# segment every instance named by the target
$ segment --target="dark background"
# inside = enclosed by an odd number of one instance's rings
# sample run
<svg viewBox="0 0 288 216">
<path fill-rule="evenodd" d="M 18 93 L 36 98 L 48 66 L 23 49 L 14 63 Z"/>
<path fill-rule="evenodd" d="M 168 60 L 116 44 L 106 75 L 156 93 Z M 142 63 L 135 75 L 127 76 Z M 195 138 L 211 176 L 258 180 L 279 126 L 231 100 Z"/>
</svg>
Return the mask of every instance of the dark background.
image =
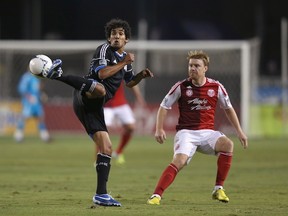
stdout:
<svg viewBox="0 0 288 216">
<path fill-rule="evenodd" d="M 148 25 L 148 32 L 147 39 L 174 40 L 240 40 L 251 39 L 257 37 L 261 39 L 261 58 L 260 73 L 264 75 L 275 76 L 279 76 L 281 63 L 280 35 L 281 18 L 288 16 L 288 8 L 285 0 L 280 1 L 276 0 L 244 0 L 240 1 L 236 0 L 148 0 L 127 0 L 123 1 L 107 0 L 105 1 L 93 0 L 0 0 L 0 40 L 10 39 L 23 40 L 46 39 L 81 40 L 105 40 L 104 29 L 104 24 L 112 18 L 119 18 L 126 19 L 130 24 L 132 28 L 132 35 L 134 39 L 143 36 L 138 34 L 138 26 L 139 20 L 143 19 L 147 21 Z"/>
</svg>

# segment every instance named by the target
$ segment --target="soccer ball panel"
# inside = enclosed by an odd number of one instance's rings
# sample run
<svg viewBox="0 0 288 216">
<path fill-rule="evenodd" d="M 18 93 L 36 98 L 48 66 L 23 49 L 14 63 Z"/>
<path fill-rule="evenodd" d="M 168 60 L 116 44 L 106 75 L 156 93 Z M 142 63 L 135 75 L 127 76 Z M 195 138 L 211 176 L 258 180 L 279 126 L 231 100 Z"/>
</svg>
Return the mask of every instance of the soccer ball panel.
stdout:
<svg viewBox="0 0 288 216">
<path fill-rule="evenodd" d="M 39 76 L 46 77 L 48 73 L 48 72 L 52 65 L 52 61 L 48 56 L 44 55 L 40 54 L 42 55 L 36 55 L 36 57 L 30 60 L 29 65 L 30 70 L 32 74 Z"/>
<path fill-rule="evenodd" d="M 31 58 L 29 65 L 29 66 L 31 73 L 35 74 L 33 75 L 37 75 L 41 74 L 44 67 L 44 62 L 40 59 L 36 57 L 32 59 Z"/>
</svg>

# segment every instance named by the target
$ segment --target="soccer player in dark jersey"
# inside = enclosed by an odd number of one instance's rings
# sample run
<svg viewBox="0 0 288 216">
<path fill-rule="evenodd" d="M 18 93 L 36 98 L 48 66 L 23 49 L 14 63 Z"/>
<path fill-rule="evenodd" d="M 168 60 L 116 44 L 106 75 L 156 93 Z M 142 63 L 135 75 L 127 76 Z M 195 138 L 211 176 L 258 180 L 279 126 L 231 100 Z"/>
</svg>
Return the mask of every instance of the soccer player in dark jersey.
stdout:
<svg viewBox="0 0 288 216">
<path fill-rule="evenodd" d="M 238 137 L 241 143 L 244 148 L 248 147 L 247 138 L 242 129 L 235 111 L 230 102 L 228 94 L 222 84 L 215 80 L 206 77 L 209 64 L 209 58 L 207 54 L 202 51 L 190 51 L 188 54 L 188 78 L 182 81 L 177 82 L 171 89 L 165 97 L 160 105 L 157 115 L 155 138 L 161 145 L 166 140 L 166 134 L 163 125 L 164 121 L 169 109 L 171 109 L 172 105 L 177 102 L 179 110 L 179 118 L 176 127 L 176 134 L 174 140 L 174 155 L 172 161 L 163 172 L 160 178 L 152 196 L 148 199 L 147 203 L 151 205 L 160 205 L 160 201 L 163 193 L 172 183 L 180 170 L 189 163 L 196 151 L 206 154 L 218 156 L 216 182 L 212 194 L 212 198 L 224 202 L 229 202 L 229 199 L 225 193 L 223 188 L 224 182 L 228 174 L 231 165 L 233 152 L 233 142 L 221 132 L 214 129 L 214 119 L 217 102 L 224 111 L 227 117 L 235 129 Z"/>
<path fill-rule="evenodd" d="M 75 88 L 74 93 L 74 98 L 73 103 L 74 111 L 80 121 L 88 134 L 93 140 L 98 150 L 96 162 L 97 183 L 96 194 L 92 197 L 95 204 L 106 206 L 120 206 L 122 205 L 107 193 L 107 183 L 109 175 L 112 150 L 112 144 L 107 129 L 104 118 L 104 113 L 103 108 L 104 104 L 112 98 L 123 80 L 125 81 L 127 87 L 132 87 L 136 85 L 143 79 L 149 77 L 153 77 L 153 73 L 147 68 L 143 70 L 135 75 L 131 65 L 134 60 L 134 54 L 124 51 L 125 46 L 128 42 L 131 36 L 131 30 L 127 21 L 119 19 L 112 19 L 105 25 L 105 31 L 107 42 L 99 46 L 96 50 L 91 61 L 89 72 L 86 76 L 82 77 L 71 75 L 64 75 L 61 68 L 62 62 L 60 59 L 56 59 L 48 73 L 47 78 L 54 79 L 65 83 Z"/>
</svg>

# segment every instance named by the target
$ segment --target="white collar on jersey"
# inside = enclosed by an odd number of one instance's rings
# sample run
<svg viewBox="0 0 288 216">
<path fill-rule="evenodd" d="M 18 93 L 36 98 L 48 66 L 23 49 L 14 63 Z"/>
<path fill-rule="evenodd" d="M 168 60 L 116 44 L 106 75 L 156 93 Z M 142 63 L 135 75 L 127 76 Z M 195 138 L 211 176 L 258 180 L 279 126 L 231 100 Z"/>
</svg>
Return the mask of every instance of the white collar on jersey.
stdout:
<svg viewBox="0 0 288 216">
<path fill-rule="evenodd" d="M 115 51 L 116 54 L 121 58 L 122 58 L 127 54 L 124 50 L 121 54 L 119 52 Z"/>
</svg>

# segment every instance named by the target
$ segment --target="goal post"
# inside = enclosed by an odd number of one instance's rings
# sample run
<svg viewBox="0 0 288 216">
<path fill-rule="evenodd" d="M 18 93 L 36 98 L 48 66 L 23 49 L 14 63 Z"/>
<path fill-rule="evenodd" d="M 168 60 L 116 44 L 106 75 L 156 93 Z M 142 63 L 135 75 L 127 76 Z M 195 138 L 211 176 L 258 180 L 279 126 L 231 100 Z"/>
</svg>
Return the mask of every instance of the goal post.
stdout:
<svg viewBox="0 0 288 216">
<path fill-rule="evenodd" d="M 136 59 L 133 65 L 136 73 L 146 67 L 148 67 L 154 72 L 155 76 L 152 80 L 144 81 L 140 86 L 148 104 L 155 108 L 159 105 L 162 99 L 174 83 L 187 77 L 187 53 L 191 50 L 202 50 L 208 53 L 211 61 L 207 76 L 220 81 L 226 87 L 236 111 L 239 116 L 243 128 L 249 135 L 250 131 L 250 117 L 251 95 L 253 91 L 253 84 L 257 82 L 260 43 L 256 38 L 254 40 L 204 40 L 182 41 L 132 40 L 126 45 L 126 51 L 135 53 Z M 63 60 L 63 65 L 64 73 L 81 75 L 85 75 L 88 71 L 90 60 L 97 46 L 106 41 L 76 41 L 38 40 L 28 41 L 0 40 L 0 99 L 3 101 L 14 101 L 19 99 L 16 89 L 17 84 L 20 76 L 27 68 L 29 60 L 36 54 L 45 54 L 53 59 L 60 58 Z M 71 87 L 55 82 L 50 82 L 45 87 L 50 99 L 48 105 L 57 104 L 64 101 L 71 102 Z M 148 131 L 149 134 L 154 130 L 155 112 L 154 108 L 151 116 L 148 112 L 134 112 L 140 114 L 141 122 L 139 132 Z M 223 115 L 223 113 L 216 113 L 216 127 L 226 133 L 233 133 L 231 126 Z M 176 114 L 172 113 L 170 117 L 175 126 L 177 119 Z M 170 122 L 166 125 L 174 130 Z M 131 99 L 131 97 L 128 92 L 128 98 Z"/>
</svg>

